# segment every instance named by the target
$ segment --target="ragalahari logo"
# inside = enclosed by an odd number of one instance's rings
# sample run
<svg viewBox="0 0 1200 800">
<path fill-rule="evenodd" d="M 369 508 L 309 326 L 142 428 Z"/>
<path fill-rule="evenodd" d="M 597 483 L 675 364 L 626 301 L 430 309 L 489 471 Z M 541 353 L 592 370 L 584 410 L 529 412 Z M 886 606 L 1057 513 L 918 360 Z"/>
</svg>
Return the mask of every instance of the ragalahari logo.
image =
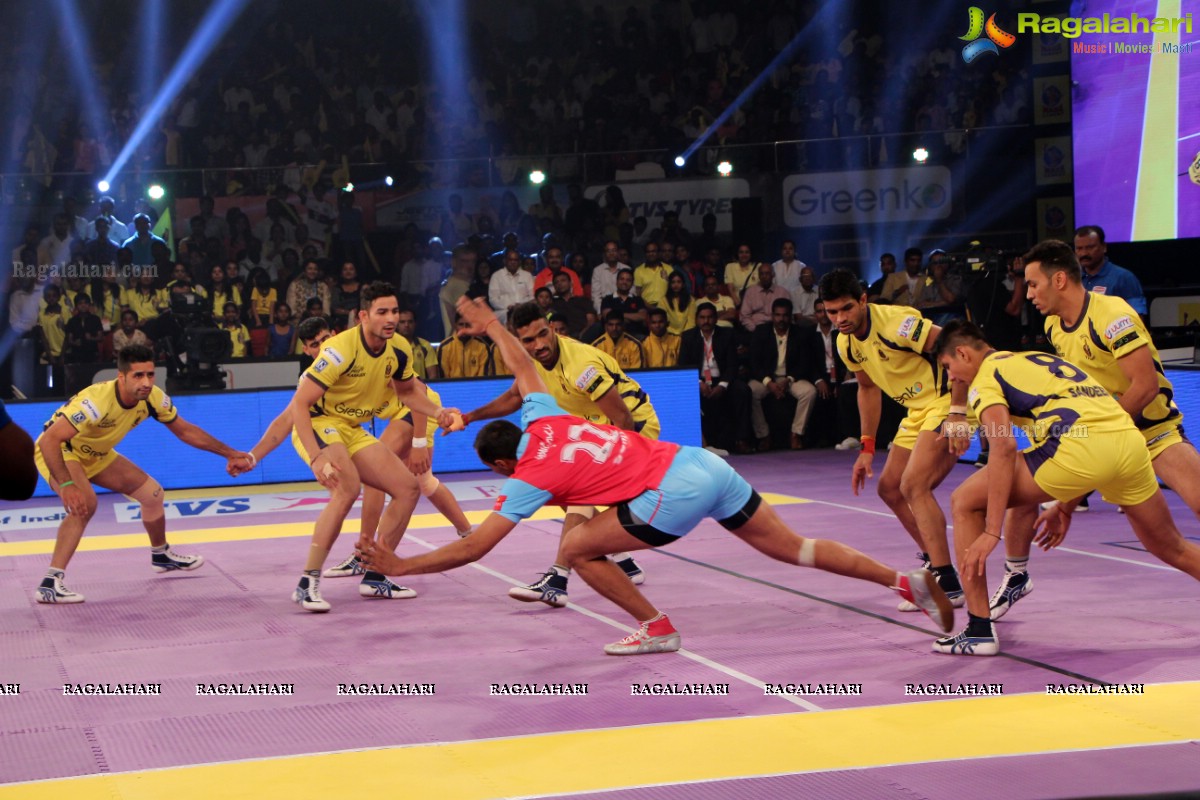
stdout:
<svg viewBox="0 0 1200 800">
<path fill-rule="evenodd" d="M 963 48 L 962 55 L 964 61 L 968 64 L 984 53 L 999 54 L 999 48 L 1009 48 L 1015 43 L 1016 37 L 1000 28 L 996 22 L 994 13 L 985 20 L 983 9 L 973 6 L 969 10 L 969 28 L 966 34 L 958 38 L 969 43 Z M 986 39 L 979 38 L 986 33 Z"/>
</svg>

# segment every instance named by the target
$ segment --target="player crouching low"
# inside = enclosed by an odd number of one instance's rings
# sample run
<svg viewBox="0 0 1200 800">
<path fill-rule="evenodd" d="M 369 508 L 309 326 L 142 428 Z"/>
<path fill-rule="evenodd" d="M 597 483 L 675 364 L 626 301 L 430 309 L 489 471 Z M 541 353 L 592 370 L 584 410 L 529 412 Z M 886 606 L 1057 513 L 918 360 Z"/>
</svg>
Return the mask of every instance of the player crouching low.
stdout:
<svg viewBox="0 0 1200 800">
<path fill-rule="evenodd" d="M 482 461 L 499 474 L 507 476 L 497 509 L 469 537 L 413 558 L 400 558 L 374 543 L 366 544 L 361 556 L 371 569 L 390 575 L 439 572 L 476 561 L 489 551 L 521 521 L 544 505 L 604 505 L 610 508 L 568 532 L 564 548 L 570 565 L 594 589 L 629 613 L 640 624 L 637 632 L 604 648 L 611 656 L 675 651 L 681 647 L 680 634 L 607 556 L 612 553 L 658 547 L 680 539 L 706 517 L 712 517 L 752 547 L 779 561 L 871 581 L 892 588 L 930 615 L 944 632 L 953 627 L 953 606 L 930 573 L 922 569 L 902 574 L 838 542 L 800 537 L 789 529 L 765 500 L 723 460 L 702 449 L 653 440 L 619 428 L 567 415 L 553 400 L 521 344 L 482 303 L 462 299 L 458 308 L 477 333 L 487 332 L 513 370 L 521 393 L 523 431 L 505 420 L 491 421 L 478 435 L 475 447 Z"/>
</svg>

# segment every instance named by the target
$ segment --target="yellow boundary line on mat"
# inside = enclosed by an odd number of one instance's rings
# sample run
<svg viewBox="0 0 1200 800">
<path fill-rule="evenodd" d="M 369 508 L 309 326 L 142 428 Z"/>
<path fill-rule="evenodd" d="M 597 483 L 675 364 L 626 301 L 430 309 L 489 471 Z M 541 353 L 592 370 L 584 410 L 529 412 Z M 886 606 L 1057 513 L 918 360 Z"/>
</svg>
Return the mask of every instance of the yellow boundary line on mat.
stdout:
<svg viewBox="0 0 1200 800">
<path fill-rule="evenodd" d="M 343 796 L 349 775 L 360 784 L 391 780 L 408 796 L 457 800 L 591 792 L 623 788 L 978 758 L 1166 744 L 1200 739 L 1200 682 L 1146 686 L 1146 695 L 1023 695 L 930 702 L 808 713 L 663 724 L 474 741 L 295 756 L 66 779 L 0 786 L 0 800 L 70 797 L 74 800 L 207 800 L 218 793 L 225 800 L 304 796 Z"/>
<path fill-rule="evenodd" d="M 283 523 L 229 526 L 230 517 L 213 517 L 214 528 L 171 530 L 168 524 L 169 540 L 175 545 L 306 537 L 312 534 L 312 521 Z M 145 547 L 147 541 L 139 523 L 128 523 L 137 533 L 84 536 L 78 548 L 79 552 L 128 549 Z M 53 553 L 55 539 L 50 538 L 0 543 L 0 558 Z M 438 513 L 414 514 L 407 530 L 427 529 L 449 527 L 447 520 Z M 762 495 L 773 505 L 780 506 L 812 502 L 806 499 L 768 493 Z M 557 508 L 541 508 L 530 520 L 548 520 L 561 518 L 563 512 Z M 492 512 L 477 510 L 464 512 L 473 525 L 481 522 Z M 346 519 L 342 533 L 358 533 L 359 519 Z M 197 497 L 193 494 L 183 497 Z"/>
</svg>

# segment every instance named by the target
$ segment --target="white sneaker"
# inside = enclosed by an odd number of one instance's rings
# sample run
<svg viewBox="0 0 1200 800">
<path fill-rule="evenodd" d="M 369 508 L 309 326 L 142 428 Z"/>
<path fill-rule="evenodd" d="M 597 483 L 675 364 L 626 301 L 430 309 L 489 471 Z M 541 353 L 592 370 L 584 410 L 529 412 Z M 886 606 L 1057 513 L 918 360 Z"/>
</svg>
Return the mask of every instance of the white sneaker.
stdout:
<svg viewBox="0 0 1200 800">
<path fill-rule="evenodd" d="M 71 604 L 82 603 L 86 599 L 83 595 L 67 589 L 63 583 L 63 577 L 61 573 L 53 577 L 48 576 L 43 579 L 38 588 L 36 598 L 37 602 L 45 604 Z"/>
<path fill-rule="evenodd" d="M 861 442 L 857 439 L 853 437 L 848 437 L 841 442 L 835 445 L 835 449 L 843 451 L 848 450 L 854 450 L 861 449 Z"/>
<path fill-rule="evenodd" d="M 727 457 L 730 455 L 729 451 L 719 448 L 712 446 L 705 446 L 704 449 L 713 454 L 723 458 Z"/>
<path fill-rule="evenodd" d="M 413 589 L 395 584 L 389 579 L 385 577 L 379 580 L 364 578 L 359 587 L 359 596 L 370 598 L 397 599 L 407 599 L 416 597 L 417 593 Z"/>
<path fill-rule="evenodd" d="M 321 576 L 326 578 L 347 577 L 363 574 L 366 571 L 356 553 L 352 553 L 351 555 L 341 562 L 334 566 L 324 570 Z"/>
<path fill-rule="evenodd" d="M 329 612 L 331 605 L 321 597 L 319 587 L 319 578 L 315 578 L 306 574 L 301 577 L 297 587 L 293 593 L 293 601 L 302 606 L 305 610 L 317 613 Z"/>
</svg>

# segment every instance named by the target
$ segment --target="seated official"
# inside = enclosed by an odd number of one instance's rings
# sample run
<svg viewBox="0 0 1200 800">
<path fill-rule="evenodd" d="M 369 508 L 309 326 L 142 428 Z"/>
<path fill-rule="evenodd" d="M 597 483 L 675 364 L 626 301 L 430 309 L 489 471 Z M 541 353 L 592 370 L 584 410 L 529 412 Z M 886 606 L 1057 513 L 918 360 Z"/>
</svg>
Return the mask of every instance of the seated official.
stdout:
<svg viewBox="0 0 1200 800">
<path fill-rule="evenodd" d="M 751 375 L 755 376 L 749 383 L 752 399 L 752 422 L 760 451 L 771 449 L 770 431 L 763 410 L 763 401 L 769 394 L 778 400 L 790 395 L 797 402 L 791 425 L 790 447 L 794 450 L 803 449 L 803 434 L 820 384 L 823 394 L 829 394 L 830 388 L 824 373 L 820 340 L 812 330 L 793 323 L 793 306 L 788 298 L 779 298 L 772 303 L 771 324 L 759 326 L 753 333 L 751 341 Z"/>
</svg>

